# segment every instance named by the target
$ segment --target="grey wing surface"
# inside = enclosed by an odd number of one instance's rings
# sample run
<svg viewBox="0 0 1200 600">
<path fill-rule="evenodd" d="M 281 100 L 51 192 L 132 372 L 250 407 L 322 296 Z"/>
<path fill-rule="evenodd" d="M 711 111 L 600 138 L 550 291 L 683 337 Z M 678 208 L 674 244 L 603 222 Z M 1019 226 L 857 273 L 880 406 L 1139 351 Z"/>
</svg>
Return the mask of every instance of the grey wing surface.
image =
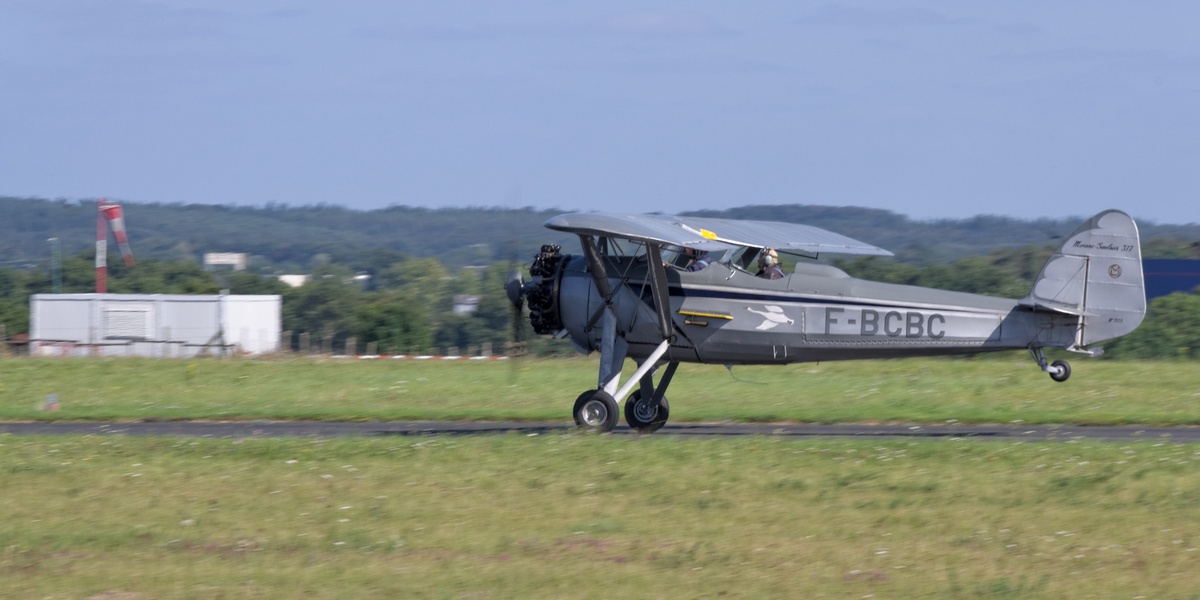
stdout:
<svg viewBox="0 0 1200 600">
<path fill-rule="evenodd" d="M 758 247 L 772 247 L 778 250 L 812 254 L 829 253 L 892 256 L 891 252 L 828 230 L 800 224 L 666 215 L 599 213 L 572 213 L 557 216 L 545 222 L 546 228 L 579 234 L 607 236 L 686 247 L 710 249 L 733 246 Z"/>
</svg>

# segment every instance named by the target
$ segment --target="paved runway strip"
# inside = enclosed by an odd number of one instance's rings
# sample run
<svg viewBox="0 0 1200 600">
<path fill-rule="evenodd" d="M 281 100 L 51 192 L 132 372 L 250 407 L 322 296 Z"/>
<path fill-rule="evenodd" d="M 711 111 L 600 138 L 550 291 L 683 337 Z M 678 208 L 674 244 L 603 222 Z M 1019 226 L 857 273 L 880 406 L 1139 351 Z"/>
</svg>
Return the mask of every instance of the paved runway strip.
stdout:
<svg viewBox="0 0 1200 600">
<path fill-rule="evenodd" d="M 22 422 L 0 423 L 0 434 L 27 435 L 94 435 L 171 436 L 226 438 L 267 437 L 300 437 L 466 435 L 514 433 L 527 435 L 568 433 L 574 429 L 572 424 L 564 422 L 285 422 L 240 421 L 233 422 L 183 421 L 177 422 Z M 1108 441 L 1153 440 L 1176 443 L 1200 443 L 1200 427 L 1086 426 L 959 425 L 783 424 L 680 423 L 668 425 L 652 436 L 725 437 L 755 435 L 799 438 L 817 437 L 948 439 L 978 439 L 1046 441 L 1089 440 Z M 612 435 L 629 436 L 639 435 L 624 426 L 619 426 Z"/>
</svg>

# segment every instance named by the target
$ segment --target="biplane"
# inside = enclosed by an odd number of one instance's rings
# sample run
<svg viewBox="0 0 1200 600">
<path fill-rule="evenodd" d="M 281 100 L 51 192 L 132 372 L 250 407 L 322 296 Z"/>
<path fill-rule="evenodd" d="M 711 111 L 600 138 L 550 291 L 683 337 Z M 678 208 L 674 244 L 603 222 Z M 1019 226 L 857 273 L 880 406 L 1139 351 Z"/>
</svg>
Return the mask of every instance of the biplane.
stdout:
<svg viewBox="0 0 1200 600">
<path fill-rule="evenodd" d="M 1142 321 L 1146 307 L 1138 231 L 1135 222 L 1122 211 L 1105 210 L 1085 222 L 1048 258 L 1026 298 L 1014 299 L 863 280 L 815 259 L 828 254 L 891 256 L 891 252 L 820 228 L 797 224 L 658 215 L 583 213 L 558 215 L 544 223 L 547 228 L 579 235 L 581 254 L 562 254 L 560 246 L 544 245 L 531 264 L 529 282 L 514 273 L 505 288 L 517 311 L 526 303 L 535 333 L 569 339 L 578 352 L 600 352 L 597 386 L 580 394 L 573 407 L 574 420 L 582 428 L 606 432 L 617 426 L 622 398 L 627 425 L 641 432 L 654 432 L 668 421 L 670 407 L 665 393 L 680 363 L 749 365 L 964 354 L 1027 348 L 1037 365 L 1055 381 L 1066 381 L 1072 372 L 1066 360 L 1046 361 L 1045 347 L 1092 355 L 1101 354 L 1100 343 L 1132 332 Z M 775 280 L 756 276 L 754 262 L 772 250 L 795 257 L 794 269 Z M 711 259 L 704 269 L 687 270 L 687 260 L 701 251 Z M 622 368 L 628 357 L 638 366 L 622 383 Z"/>
</svg>

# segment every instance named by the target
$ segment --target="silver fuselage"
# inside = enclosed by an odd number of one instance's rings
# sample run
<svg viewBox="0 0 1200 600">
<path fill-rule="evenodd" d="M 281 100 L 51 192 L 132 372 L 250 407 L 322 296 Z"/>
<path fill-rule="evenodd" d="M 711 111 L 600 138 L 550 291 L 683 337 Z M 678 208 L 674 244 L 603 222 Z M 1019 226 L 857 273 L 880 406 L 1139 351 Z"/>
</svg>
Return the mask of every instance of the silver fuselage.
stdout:
<svg viewBox="0 0 1200 600">
<path fill-rule="evenodd" d="M 735 364 L 777 364 L 834 360 L 976 353 L 1043 346 L 1065 348 L 1076 344 L 1082 321 L 1076 316 L 1034 310 L 1011 299 L 854 279 L 832 266 L 800 262 L 795 271 L 778 280 L 761 279 L 730 264 L 714 263 L 702 271 L 688 272 L 667 268 L 671 316 L 676 333 L 664 359 L 672 361 Z M 643 257 L 607 256 L 605 260 L 617 316 L 617 329 L 627 343 L 630 358 L 646 357 L 662 340 Z M 583 257 L 573 255 L 564 267 L 557 288 L 562 323 L 576 347 L 587 353 L 600 347 L 602 331 L 596 324 L 602 300 Z"/>
</svg>

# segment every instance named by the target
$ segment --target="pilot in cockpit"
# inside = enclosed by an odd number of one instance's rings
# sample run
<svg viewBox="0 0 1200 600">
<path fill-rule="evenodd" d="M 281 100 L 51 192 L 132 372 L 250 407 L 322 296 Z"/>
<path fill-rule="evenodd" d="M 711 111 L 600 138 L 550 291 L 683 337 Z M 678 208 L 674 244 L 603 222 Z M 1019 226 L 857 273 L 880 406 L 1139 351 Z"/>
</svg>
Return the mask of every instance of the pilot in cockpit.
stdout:
<svg viewBox="0 0 1200 600">
<path fill-rule="evenodd" d="M 768 279 L 780 279 L 784 277 L 784 273 L 779 262 L 777 251 L 768 247 L 763 249 L 758 258 L 759 270 L 756 274 L 757 277 Z"/>
<path fill-rule="evenodd" d="M 708 267 L 711 261 L 708 251 L 703 251 L 690 247 L 684 247 L 682 254 L 687 257 L 687 262 L 686 266 L 669 265 L 665 262 L 663 266 L 672 266 L 681 270 L 691 272 L 700 271 Z"/>
</svg>

